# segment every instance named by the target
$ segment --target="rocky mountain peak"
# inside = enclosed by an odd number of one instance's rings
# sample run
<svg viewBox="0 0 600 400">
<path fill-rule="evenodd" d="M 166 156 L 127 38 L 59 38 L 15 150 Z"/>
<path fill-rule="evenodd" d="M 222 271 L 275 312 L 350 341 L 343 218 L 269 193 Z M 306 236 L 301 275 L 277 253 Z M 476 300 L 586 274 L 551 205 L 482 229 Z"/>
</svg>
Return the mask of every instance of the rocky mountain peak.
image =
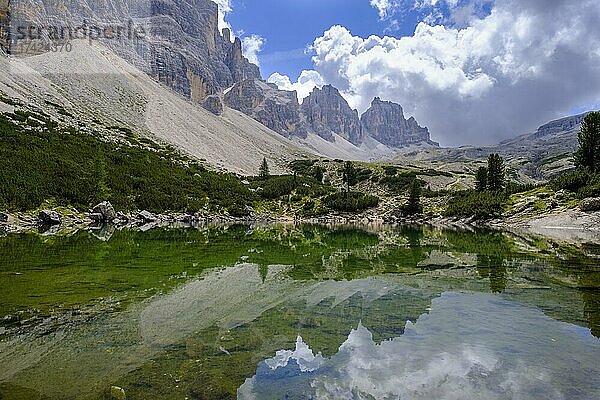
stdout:
<svg viewBox="0 0 600 400">
<path fill-rule="evenodd" d="M 296 91 L 289 91 L 279 90 L 277 85 L 265 82 L 259 79 L 252 78 L 241 81 L 228 90 L 224 97 L 224 101 L 226 105 L 241 112 L 252 117 L 274 131 L 284 136 L 289 137 L 293 136 L 297 137 L 306 138 L 308 134 L 307 127 L 300 113 L 300 106 L 298 102 Z"/>
<path fill-rule="evenodd" d="M 308 126 L 314 132 L 327 140 L 332 140 L 334 134 L 337 134 L 354 144 L 359 144 L 362 140 L 360 122 L 357 110 L 352 110 L 348 103 L 336 88 L 330 85 L 325 85 L 320 89 L 316 87 L 307 98 L 305 98 L 302 104 L 302 112 L 306 119 Z"/>
<path fill-rule="evenodd" d="M 428 129 L 420 126 L 413 116 L 406 120 L 404 114 L 402 107 L 398 104 L 387 101 L 382 101 L 379 97 L 375 97 L 371 104 L 371 107 L 362 115 L 361 120 L 362 134 L 373 138 L 381 143 L 394 148 L 398 148 L 421 144 L 437 145 L 437 143 L 431 141 Z"/>
</svg>

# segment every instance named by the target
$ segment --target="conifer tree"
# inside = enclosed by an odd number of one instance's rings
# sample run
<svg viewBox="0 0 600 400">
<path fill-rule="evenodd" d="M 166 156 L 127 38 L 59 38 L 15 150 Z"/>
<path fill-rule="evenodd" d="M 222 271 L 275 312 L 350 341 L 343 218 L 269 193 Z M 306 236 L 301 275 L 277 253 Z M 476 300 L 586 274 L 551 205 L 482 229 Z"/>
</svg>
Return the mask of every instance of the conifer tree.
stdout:
<svg viewBox="0 0 600 400">
<path fill-rule="evenodd" d="M 488 171 L 487 186 L 488 190 L 493 191 L 500 191 L 504 189 L 505 179 L 505 171 L 504 160 L 500 155 L 496 154 L 491 154 L 488 159 Z"/>
<path fill-rule="evenodd" d="M 418 179 L 414 179 L 411 187 L 408 201 L 405 207 L 405 213 L 408 215 L 413 215 L 418 214 L 422 212 L 421 197 L 421 183 Z"/>
<path fill-rule="evenodd" d="M 479 168 L 477 172 L 475 186 L 476 184 L 476 189 L 478 192 L 482 192 L 487 190 L 488 186 L 488 168 L 483 166 Z"/>
<path fill-rule="evenodd" d="M 575 156 L 576 166 L 586 168 L 593 172 L 600 172 L 600 112 L 594 112 L 589 114 L 585 117 L 578 135 L 579 143 L 579 148 Z"/>
<path fill-rule="evenodd" d="M 353 163 L 351 161 L 347 161 L 344 166 L 344 167 L 342 175 L 343 182 L 346 183 L 347 187 L 347 192 L 350 192 L 350 188 L 355 185 L 356 185 L 357 181 L 357 172 L 355 168 Z"/>
<path fill-rule="evenodd" d="M 270 176 L 269 167 L 266 158 L 263 158 L 263 160 L 259 170 L 259 178 L 264 179 L 270 178 L 268 177 Z"/>
</svg>

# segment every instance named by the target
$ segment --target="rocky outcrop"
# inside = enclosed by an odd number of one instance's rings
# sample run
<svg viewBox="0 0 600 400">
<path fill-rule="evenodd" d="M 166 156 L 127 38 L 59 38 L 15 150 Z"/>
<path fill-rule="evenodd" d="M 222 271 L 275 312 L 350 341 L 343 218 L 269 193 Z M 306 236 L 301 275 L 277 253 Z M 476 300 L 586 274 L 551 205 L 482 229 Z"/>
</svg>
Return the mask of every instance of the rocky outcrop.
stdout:
<svg viewBox="0 0 600 400">
<path fill-rule="evenodd" d="M 308 133 L 306 124 L 302 118 L 296 92 L 279 90 L 276 85 L 257 79 L 248 79 L 236 84 L 224 96 L 224 101 L 227 106 L 242 112 L 252 117 L 274 131 L 286 137 L 295 137 L 306 138 Z"/>
<path fill-rule="evenodd" d="M 143 210 L 137 214 L 137 220 L 145 222 L 152 222 L 158 220 L 158 217 L 149 211 Z"/>
<path fill-rule="evenodd" d="M 399 104 L 383 101 L 379 98 L 374 98 L 370 108 L 361 116 L 362 135 L 369 136 L 381 143 L 392 148 L 398 148 L 407 147 L 413 145 L 426 144 L 438 146 L 438 144 L 430 140 L 430 135 L 428 129 L 421 127 L 413 117 L 406 119 L 402 108 Z"/>
<path fill-rule="evenodd" d="M 552 121 L 538 128 L 538 130 L 532 135 L 532 139 L 537 139 L 554 134 L 577 130 L 579 129 L 584 119 L 587 114 L 579 114 L 581 115 L 571 116 Z"/>
<path fill-rule="evenodd" d="M 580 204 L 580 210 L 586 212 L 600 211 L 600 198 L 588 198 L 583 200 L 582 200 Z"/>
<path fill-rule="evenodd" d="M 218 93 L 244 79 L 260 77 L 260 69 L 243 57 L 240 38 L 235 38 L 232 42 L 230 30 L 218 30 L 218 5 L 210 0 L 189 0 L 176 2 L 169 0 L 72 0 L 58 3 L 53 0 L 38 0 L 33 8 L 26 0 L 14 0 L 9 9 L 10 21 L 2 20 L 3 25 L 9 24 L 15 28 L 31 26 L 42 29 L 40 37 L 34 37 L 35 47 L 19 44 L 17 32 L 12 32 L 12 45 L 4 44 L 5 49 L 14 54 L 25 52 L 42 52 L 49 43 L 61 43 L 70 38 L 52 37 L 51 31 L 57 28 L 67 33 L 68 28 L 89 27 L 105 32 L 105 28 L 112 28 L 110 35 L 93 33 L 89 37 L 93 35 L 125 59 L 151 76 L 194 101 L 201 102 L 209 95 Z M 114 32 L 121 28 L 121 38 L 116 38 Z M 21 43 L 28 40 L 21 38 Z"/>
<path fill-rule="evenodd" d="M 43 222 L 41 223 L 52 225 L 57 225 L 61 224 L 62 220 L 62 219 L 61 215 L 57 212 L 52 210 L 42 210 L 39 214 L 39 219 Z"/>
<path fill-rule="evenodd" d="M 313 132 L 327 140 L 331 140 L 334 134 L 337 134 L 354 144 L 360 144 L 362 140 L 360 121 L 357 111 L 351 109 L 347 102 L 336 88 L 330 85 L 326 85 L 322 89 L 316 88 L 313 91 L 303 102 L 301 108 L 309 127 Z"/>
<path fill-rule="evenodd" d="M 222 115 L 224 110 L 224 107 L 220 97 L 217 95 L 210 95 L 203 101 L 202 106 L 207 110 L 216 115 Z"/>
<path fill-rule="evenodd" d="M 358 146 L 370 136 L 392 147 L 402 147 L 416 142 L 429 140 L 427 130 L 419 126 L 414 119 L 404 120 L 401 107 L 386 109 L 383 101 L 379 110 L 370 112 L 362 124 L 357 111 L 352 109 L 337 89 L 329 85 L 315 89 L 300 105 L 295 92 L 282 91 L 275 86 L 262 81 L 258 67 L 252 64 L 243 56 L 241 38 L 233 38 L 229 29 L 218 30 L 218 5 L 210 0 L 189 0 L 175 2 L 171 0 L 72 0 L 61 2 L 50 0 L 38 0 L 33 8 L 29 0 L 10 1 L 9 12 L 0 13 L 0 26 L 41 28 L 39 37 L 34 38 L 35 46 L 26 45 L 28 41 L 13 34 L 10 41 L 0 45 L 17 56 L 52 50 L 48 45 L 64 43 L 70 37 L 53 37 L 51 30 L 58 29 L 63 33 L 86 26 L 87 39 L 100 41 L 139 69 L 217 115 L 223 114 L 222 96 L 225 104 L 252 117 L 283 136 L 305 138 L 312 132 L 330 141 L 337 135 Z M 397 122 L 402 125 L 400 132 L 394 129 Z M 120 30 L 122 37 L 115 37 L 115 30 Z M 5 39 L 0 32 L 0 41 Z"/>
</svg>

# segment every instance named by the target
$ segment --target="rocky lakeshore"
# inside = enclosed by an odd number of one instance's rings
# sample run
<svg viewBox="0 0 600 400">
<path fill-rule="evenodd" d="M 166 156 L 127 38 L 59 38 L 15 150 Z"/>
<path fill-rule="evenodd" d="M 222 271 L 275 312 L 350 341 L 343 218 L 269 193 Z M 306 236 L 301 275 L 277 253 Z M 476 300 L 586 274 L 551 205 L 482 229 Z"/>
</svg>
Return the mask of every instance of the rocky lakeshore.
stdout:
<svg viewBox="0 0 600 400">
<path fill-rule="evenodd" d="M 558 210 L 534 216 L 517 214 L 508 217 L 488 220 L 479 220 L 474 218 L 448 217 L 440 215 L 418 215 L 407 217 L 384 215 L 376 213 L 348 214 L 333 213 L 319 217 L 305 218 L 290 216 L 276 217 L 266 214 L 258 214 L 249 206 L 247 216 L 243 217 L 232 216 L 227 213 L 215 214 L 201 212 L 192 214 L 180 213 L 154 213 L 144 210 L 126 213 L 116 212 L 110 202 L 103 202 L 83 214 L 76 209 L 54 208 L 28 212 L 0 212 L 0 236 L 17 233 L 34 232 L 46 236 L 71 234 L 80 230 L 90 231 L 101 240 L 109 240 L 115 231 L 125 229 L 145 231 L 155 228 L 190 228 L 212 225 L 294 223 L 318 224 L 327 226 L 346 225 L 391 225 L 428 226 L 438 228 L 472 231 L 479 229 L 492 229 L 547 238 L 557 242 L 578 245 L 600 243 L 600 212 L 577 209 Z"/>
</svg>

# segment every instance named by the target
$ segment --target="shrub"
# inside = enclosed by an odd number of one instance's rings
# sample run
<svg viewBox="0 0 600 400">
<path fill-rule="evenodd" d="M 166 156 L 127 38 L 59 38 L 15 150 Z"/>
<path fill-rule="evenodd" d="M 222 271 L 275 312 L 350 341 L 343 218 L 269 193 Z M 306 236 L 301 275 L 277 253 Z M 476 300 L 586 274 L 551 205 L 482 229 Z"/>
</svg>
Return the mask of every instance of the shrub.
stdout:
<svg viewBox="0 0 600 400">
<path fill-rule="evenodd" d="M 506 186 L 506 192 L 508 195 L 520 193 L 524 193 L 535 189 L 540 186 L 533 184 L 520 184 L 513 182 L 509 182 Z"/>
<path fill-rule="evenodd" d="M 276 199 L 291 194 L 297 186 L 297 178 L 290 175 L 285 175 L 281 176 L 271 176 L 254 184 L 253 186 L 263 188 L 257 192 L 263 199 Z"/>
<path fill-rule="evenodd" d="M 586 169 L 578 169 L 566 173 L 558 177 L 550 182 L 550 187 L 555 190 L 566 190 L 574 193 L 587 186 L 592 183 L 595 178 L 593 174 Z"/>
<path fill-rule="evenodd" d="M 331 189 L 311 178 L 307 177 L 297 177 L 290 175 L 283 175 L 279 176 L 272 176 L 263 180 L 253 180 L 251 187 L 255 189 L 262 188 L 256 192 L 263 198 L 269 200 L 277 199 L 294 194 L 299 195 L 317 197 L 330 193 Z"/>
<path fill-rule="evenodd" d="M 372 175 L 372 171 L 369 169 L 362 168 L 358 168 L 357 170 L 356 177 L 356 181 L 358 182 L 362 182 L 370 179 Z"/>
<path fill-rule="evenodd" d="M 578 190 L 577 195 L 578 199 L 583 199 L 593 197 L 600 197 L 600 180 L 599 182 L 597 178 L 593 183 Z"/>
<path fill-rule="evenodd" d="M 327 211 L 319 201 L 311 200 L 307 200 L 299 211 L 299 215 L 303 217 L 315 217 L 327 214 Z"/>
<path fill-rule="evenodd" d="M 60 205 L 86 209 L 104 200 L 109 200 L 118 210 L 146 209 L 153 212 L 176 211 L 195 212 L 209 204 L 216 209 L 226 209 L 238 214 L 246 211 L 246 207 L 255 197 L 235 176 L 209 171 L 197 163 L 168 151 L 156 151 L 105 142 L 91 135 L 65 130 L 59 130 L 49 122 L 42 128 L 28 131 L 1 114 L 0 122 L 0 206 L 21 210 L 36 209 L 46 200 L 53 199 Z M 43 120 L 43 116 L 35 116 L 39 120 Z"/>
<path fill-rule="evenodd" d="M 310 172 L 313 166 L 315 165 L 316 161 L 314 160 L 295 160 L 289 163 L 289 165 L 291 169 L 299 175 L 303 175 L 304 176 L 309 175 Z"/>
<path fill-rule="evenodd" d="M 384 174 L 387 176 L 395 176 L 398 172 L 398 167 L 390 166 L 385 166 L 383 167 L 384 171 Z"/>
<path fill-rule="evenodd" d="M 325 206 L 336 211 L 345 212 L 356 212 L 363 211 L 370 208 L 377 207 L 379 204 L 379 197 L 368 195 L 356 192 L 343 192 L 341 193 L 337 193 L 327 196 L 324 200 Z"/>
<path fill-rule="evenodd" d="M 416 172 L 404 172 L 398 174 L 394 176 L 384 176 L 380 181 L 380 183 L 385 185 L 394 193 L 399 194 L 403 194 L 410 190 L 415 180 L 419 181 L 422 187 L 426 184 L 424 181 L 418 179 Z"/>
<path fill-rule="evenodd" d="M 298 176 L 302 176 L 312 178 L 316 181 L 320 183 L 322 182 L 324 177 L 325 169 L 317 165 L 315 160 L 295 160 L 290 163 L 290 167 Z"/>
<path fill-rule="evenodd" d="M 500 216 L 506 204 L 508 197 L 506 193 L 502 192 L 479 192 L 471 190 L 455 193 L 450 199 L 444 214 L 447 216 L 455 216 L 474 217 L 477 219 L 485 219 Z"/>
</svg>

